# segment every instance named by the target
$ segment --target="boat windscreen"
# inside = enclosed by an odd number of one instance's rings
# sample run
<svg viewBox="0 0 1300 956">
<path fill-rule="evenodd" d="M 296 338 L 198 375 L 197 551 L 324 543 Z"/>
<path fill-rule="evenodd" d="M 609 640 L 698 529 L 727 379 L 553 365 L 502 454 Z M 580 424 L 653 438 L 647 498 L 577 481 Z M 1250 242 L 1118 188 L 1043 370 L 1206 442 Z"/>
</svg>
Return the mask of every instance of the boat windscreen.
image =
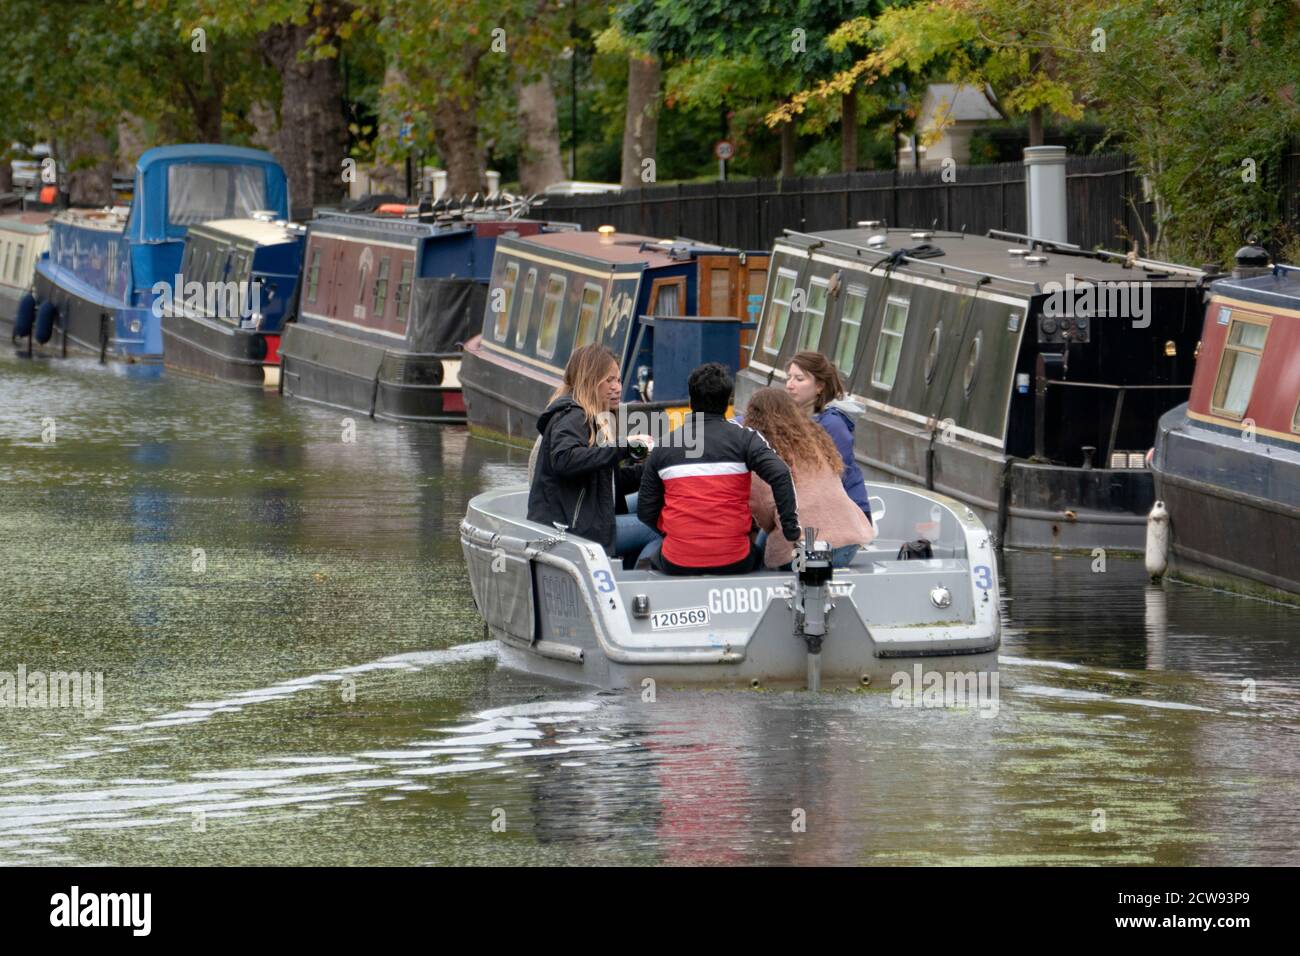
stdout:
<svg viewBox="0 0 1300 956">
<path fill-rule="evenodd" d="M 255 211 L 266 207 L 265 172 L 263 166 L 251 164 L 174 164 L 168 168 L 168 220 L 173 225 L 188 226 L 218 219 L 247 218 Z"/>
</svg>

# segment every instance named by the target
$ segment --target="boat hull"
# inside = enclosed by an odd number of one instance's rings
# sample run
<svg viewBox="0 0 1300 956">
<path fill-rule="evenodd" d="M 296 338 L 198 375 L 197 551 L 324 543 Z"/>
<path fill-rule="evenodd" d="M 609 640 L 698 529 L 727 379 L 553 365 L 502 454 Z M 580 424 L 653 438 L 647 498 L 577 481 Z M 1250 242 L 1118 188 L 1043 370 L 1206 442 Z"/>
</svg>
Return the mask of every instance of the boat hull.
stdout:
<svg viewBox="0 0 1300 956">
<path fill-rule="evenodd" d="M 76 352 L 106 359 L 153 364 L 162 363 L 162 353 L 147 345 L 146 332 L 155 321 L 146 308 L 126 307 L 119 303 L 67 288 L 55 283 L 38 269 L 34 283 L 34 294 L 38 303 L 53 302 L 59 312 L 51 339 L 43 345 L 33 344 L 34 351 L 52 355 L 65 355 Z M 139 331 L 130 330 L 133 322 Z"/>
<path fill-rule="evenodd" d="M 278 365 L 279 335 L 267 335 L 251 330 L 238 329 L 229 324 L 180 314 L 166 316 L 163 321 L 164 363 L 166 367 L 202 377 L 251 388 L 263 388 L 266 380 L 265 368 Z"/>
<path fill-rule="evenodd" d="M 394 422 L 464 423 L 466 414 L 459 379 L 461 352 L 428 354 L 409 352 L 368 343 L 297 323 L 287 326 L 280 345 L 282 389 L 286 395 L 328 406 Z"/>
<path fill-rule="evenodd" d="M 500 643 L 502 664 L 549 678 L 608 688 L 644 688 L 647 680 L 677 684 L 803 686 L 808 674 L 807 645 L 795 635 L 794 574 L 769 570 L 748 575 L 679 577 L 612 567 L 602 548 L 579 538 L 561 538 L 524 518 L 526 491 L 481 494 L 473 500 L 460 530 L 471 584 L 489 635 Z M 820 679 L 826 686 L 889 687 L 919 664 L 925 672 L 970 676 L 996 671 L 1000 638 L 996 564 L 987 532 L 973 514 L 949 498 L 893 487 L 872 485 L 883 537 L 833 578 L 829 630 L 820 654 Z M 934 560 L 897 561 L 898 543 L 916 536 L 920 528 L 934 534 Z M 941 608 L 930 596 L 937 587 L 949 590 L 952 603 Z M 680 626 L 677 618 L 690 611 L 693 624 Z M 639 601 L 647 604 L 644 614 L 632 611 Z"/>
<path fill-rule="evenodd" d="M 1185 405 L 1161 417 L 1152 465 L 1156 489 L 1170 516 L 1169 575 L 1197 583 L 1300 604 L 1300 471 L 1300 451 L 1260 439 L 1246 442 L 1238 432 L 1204 426 L 1187 418 Z"/>
</svg>

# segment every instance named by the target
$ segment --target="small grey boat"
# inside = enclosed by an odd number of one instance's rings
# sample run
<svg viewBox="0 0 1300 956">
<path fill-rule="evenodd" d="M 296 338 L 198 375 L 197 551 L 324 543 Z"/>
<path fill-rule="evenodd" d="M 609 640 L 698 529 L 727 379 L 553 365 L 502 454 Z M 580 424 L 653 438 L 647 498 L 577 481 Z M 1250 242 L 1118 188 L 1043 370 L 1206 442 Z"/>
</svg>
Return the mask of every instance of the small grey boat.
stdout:
<svg viewBox="0 0 1300 956">
<path fill-rule="evenodd" d="M 831 570 L 828 551 L 809 541 L 792 572 L 760 571 L 745 575 L 674 577 L 647 570 L 626 571 L 593 542 L 526 520 L 527 488 L 511 488 L 473 497 L 459 529 L 475 601 L 504 666 L 555 679 L 607 688 L 646 688 L 648 683 L 771 686 L 784 684 L 888 686 L 898 673 L 978 674 L 996 671 L 1000 634 L 997 566 L 991 537 L 975 513 L 955 500 L 932 492 L 892 485 L 867 484 L 879 537 L 846 568 Z M 899 559 L 902 544 L 923 537 L 930 541 L 931 558 Z"/>
</svg>

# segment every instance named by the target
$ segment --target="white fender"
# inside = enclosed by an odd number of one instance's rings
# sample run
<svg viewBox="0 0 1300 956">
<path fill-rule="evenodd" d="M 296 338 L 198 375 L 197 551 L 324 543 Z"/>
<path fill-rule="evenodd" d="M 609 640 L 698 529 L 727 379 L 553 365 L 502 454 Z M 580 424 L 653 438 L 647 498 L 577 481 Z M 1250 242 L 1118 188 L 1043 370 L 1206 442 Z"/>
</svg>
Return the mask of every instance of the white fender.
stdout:
<svg viewBox="0 0 1300 956">
<path fill-rule="evenodd" d="M 1163 501 L 1157 500 L 1148 516 L 1145 558 L 1146 570 L 1154 580 L 1163 576 L 1167 570 L 1170 535 L 1170 519 Z"/>
</svg>

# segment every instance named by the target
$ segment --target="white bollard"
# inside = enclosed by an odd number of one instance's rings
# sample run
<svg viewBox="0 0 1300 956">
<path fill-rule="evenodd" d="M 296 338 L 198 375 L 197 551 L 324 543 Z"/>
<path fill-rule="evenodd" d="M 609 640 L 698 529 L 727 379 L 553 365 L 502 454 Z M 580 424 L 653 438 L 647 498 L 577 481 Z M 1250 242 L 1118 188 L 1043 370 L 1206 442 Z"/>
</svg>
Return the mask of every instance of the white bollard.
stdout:
<svg viewBox="0 0 1300 956">
<path fill-rule="evenodd" d="M 1148 516 L 1145 561 L 1146 570 L 1153 579 L 1160 579 L 1167 571 L 1170 533 L 1169 515 L 1163 501 L 1157 500 Z"/>
</svg>

